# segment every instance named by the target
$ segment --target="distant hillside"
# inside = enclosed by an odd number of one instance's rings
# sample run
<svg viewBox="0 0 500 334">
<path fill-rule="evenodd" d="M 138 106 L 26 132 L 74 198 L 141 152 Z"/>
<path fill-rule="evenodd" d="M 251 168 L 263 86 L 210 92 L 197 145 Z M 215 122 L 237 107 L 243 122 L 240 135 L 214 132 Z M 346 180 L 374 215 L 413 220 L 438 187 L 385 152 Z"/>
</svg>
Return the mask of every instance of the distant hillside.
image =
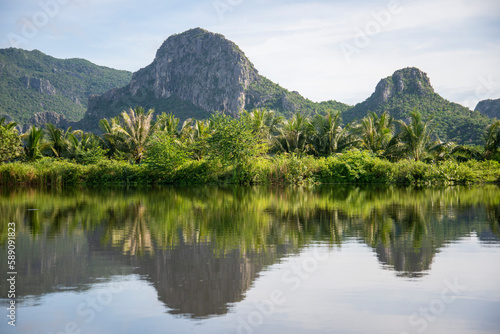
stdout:
<svg viewBox="0 0 500 334">
<path fill-rule="evenodd" d="M 484 100 L 479 102 L 475 108 L 475 110 L 486 116 L 490 118 L 495 118 L 500 119 L 500 99 L 494 99 L 496 100 L 487 99 L 489 100 Z"/>
<path fill-rule="evenodd" d="M 487 125 L 491 123 L 489 119 L 477 111 L 473 111 L 458 104 L 449 101 L 443 98 L 435 92 L 426 73 L 416 68 L 406 68 L 397 71 L 391 76 L 381 80 L 377 85 L 374 93 L 365 101 L 356 105 L 343 114 L 344 121 L 348 122 L 365 117 L 371 111 L 379 114 L 387 110 L 394 118 L 405 120 L 409 118 L 409 113 L 416 107 L 426 118 L 433 114 L 437 124 L 436 133 L 441 140 L 469 144 L 481 144 L 483 140 L 483 134 Z"/>
<path fill-rule="evenodd" d="M 88 111 L 79 125 L 86 129 L 95 129 L 99 119 L 117 116 L 122 110 L 140 105 L 146 108 L 154 108 L 158 112 L 172 112 L 182 120 L 189 117 L 206 118 L 214 111 L 223 111 L 234 116 L 238 115 L 241 110 L 268 107 L 289 116 L 297 112 L 308 114 L 324 111 L 331 108 L 343 111 L 349 109 L 348 105 L 333 101 L 315 103 L 306 99 L 296 92 L 290 92 L 260 75 L 254 66 L 237 45 L 227 39 L 222 35 L 209 32 L 200 28 L 196 28 L 168 38 L 158 50 L 154 61 L 146 67 L 134 73 L 129 84 L 125 87 L 113 89 L 99 96 L 94 96 L 90 98 Z"/>
<path fill-rule="evenodd" d="M 129 83 L 132 73 L 125 71 L 121 71 L 96 65 L 86 60 L 80 59 L 57 59 L 44 54 L 38 50 L 30 51 L 12 48 L 0 49 L 0 115 L 7 115 L 20 124 L 24 125 L 37 114 L 38 119 L 47 119 L 47 114 L 51 116 L 55 113 L 62 115 L 70 120 L 77 121 L 81 119 L 87 109 L 89 96 L 93 94 L 100 94 L 114 87 L 119 87 Z"/>
</svg>

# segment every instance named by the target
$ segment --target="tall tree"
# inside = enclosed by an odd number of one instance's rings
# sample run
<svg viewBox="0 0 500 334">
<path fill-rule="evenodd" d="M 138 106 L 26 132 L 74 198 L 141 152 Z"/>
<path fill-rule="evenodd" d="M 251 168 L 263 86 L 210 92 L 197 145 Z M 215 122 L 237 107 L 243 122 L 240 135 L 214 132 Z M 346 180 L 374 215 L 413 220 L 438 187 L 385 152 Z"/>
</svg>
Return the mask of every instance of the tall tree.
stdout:
<svg viewBox="0 0 500 334">
<path fill-rule="evenodd" d="M 142 107 L 137 107 L 137 108 L 122 112 L 120 116 L 122 121 L 121 127 L 116 127 L 116 132 L 123 137 L 124 142 L 127 146 L 129 151 L 136 163 L 140 163 L 143 157 L 147 142 L 154 129 L 154 126 L 152 122 L 154 110 L 152 108 L 146 113 Z"/>
<path fill-rule="evenodd" d="M 353 134 L 349 125 L 342 127 L 342 122 L 341 113 L 330 109 L 325 116 L 319 114 L 315 116 L 312 123 L 314 131 L 311 137 L 314 148 L 317 155 L 327 156 L 333 153 L 341 152 L 357 143 L 359 141 Z"/>
<path fill-rule="evenodd" d="M 48 146 L 44 139 L 45 133 L 43 129 L 32 126 L 28 131 L 21 136 L 24 142 L 24 146 L 25 156 L 28 161 L 33 161 L 43 157 L 43 152 Z"/>
<path fill-rule="evenodd" d="M 275 138 L 275 144 L 281 152 L 294 153 L 300 156 L 311 150 L 311 146 L 308 140 L 313 130 L 312 125 L 308 119 L 301 114 L 297 113 L 292 119 L 284 121 L 278 129 L 278 134 Z"/>
<path fill-rule="evenodd" d="M 244 167 L 246 167 L 252 158 L 263 152 L 263 146 L 259 144 L 258 138 L 253 134 L 250 126 L 241 119 L 236 119 L 227 115 L 219 113 L 215 113 L 210 120 L 214 130 L 208 140 L 211 158 L 219 159 L 223 165 L 234 165 L 235 177 L 239 176 Z"/>
<path fill-rule="evenodd" d="M 101 119 L 99 122 L 99 126 L 102 132 L 101 138 L 107 151 L 107 155 L 110 157 L 114 157 L 117 152 L 118 152 L 126 146 L 122 137 L 119 130 L 121 128 L 119 116 L 115 116 L 109 120 L 105 119 Z"/>
<path fill-rule="evenodd" d="M 156 127 L 158 130 L 163 131 L 169 134 L 170 136 L 177 137 L 179 134 L 178 125 L 179 127 L 179 118 L 177 118 L 171 113 L 167 114 L 163 113 L 161 115 L 157 116 Z"/>
<path fill-rule="evenodd" d="M 387 111 L 378 116 L 375 112 L 370 112 L 366 117 L 362 119 L 357 129 L 359 135 L 361 140 L 360 144 L 361 148 L 365 149 L 377 154 L 381 154 L 386 150 L 394 135 L 394 120 Z"/>
<path fill-rule="evenodd" d="M 72 129 L 73 128 L 69 127 L 66 132 L 56 127 L 50 123 L 46 123 L 47 142 L 48 146 L 56 157 L 61 157 L 67 151 L 69 144 L 68 140 L 68 136 Z"/>
<path fill-rule="evenodd" d="M 212 131 L 211 126 L 213 123 L 209 120 L 202 121 L 193 119 L 189 119 L 184 122 L 182 127 L 181 134 L 181 139 L 192 158 L 199 160 L 206 156 L 209 150 L 208 141 Z"/>
<path fill-rule="evenodd" d="M 492 124 L 487 127 L 485 136 L 484 155 L 484 159 L 490 159 L 497 151 L 500 146 L 500 120 L 497 120 Z"/>
<path fill-rule="evenodd" d="M 283 121 L 283 117 L 278 115 L 272 110 L 266 108 L 261 109 L 255 109 L 250 112 L 245 111 L 241 114 L 241 118 L 250 125 L 254 134 L 260 139 L 270 144 L 271 143 L 272 135 L 276 134 L 279 126 Z"/>
<path fill-rule="evenodd" d="M 402 145 L 402 153 L 408 158 L 417 161 L 423 158 L 428 150 L 433 144 L 432 139 L 432 135 L 435 127 L 432 123 L 432 117 L 424 121 L 419 111 L 415 108 L 413 112 L 410 113 L 410 121 L 408 124 L 403 121 L 398 121 L 401 127 L 400 131 L 397 138 Z"/>
<path fill-rule="evenodd" d="M 16 123 L 5 124 L 1 118 L 0 121 L 0 163 L 3 162 L 10 161 L 19 157 L 22 153 L 22 142 L 17 130 L 15 127 L 10 125 Z"/>
</svg>

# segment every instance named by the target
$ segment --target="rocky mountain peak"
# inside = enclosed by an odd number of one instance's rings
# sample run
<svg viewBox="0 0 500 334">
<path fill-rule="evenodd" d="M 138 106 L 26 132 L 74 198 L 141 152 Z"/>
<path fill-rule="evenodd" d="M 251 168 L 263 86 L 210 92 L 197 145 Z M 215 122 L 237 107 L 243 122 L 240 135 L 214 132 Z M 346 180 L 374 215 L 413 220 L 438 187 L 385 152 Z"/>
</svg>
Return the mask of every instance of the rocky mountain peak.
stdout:
<svg viewBox="0 0 500 334">
<path fill-rule="evenodd" d="M 222 35 L 209 32 L 200 28 L 195 28 L 168 38 L 158 50 L 153 63 L 137 72 L 133 76 L 129 87 L 130 93 L 134 96 L 138 94 L 151 93 L 158 99 L 167 98 L 174 95 L 185 101 L 190 102 L 208 112 L 219 110 L 235 115 L 245 107 L 245 91 L 258 77 L 258 72 L 242 51 L 232 42 L 228 40 Z"/>
<path fill-rule="evenodd" d="M 392 76 L 383 79 L 377 84 L 376 89 L 371 98 L 374 99 L 376 104 L 380 104 L 385 103 L 396 94 L 406 92 L 404 93 L 416 94 L 420 96 L 424 96 L 434 92 L 427 74 L 417 68 L 409 67 L 394 72 Z"/>
</svg>

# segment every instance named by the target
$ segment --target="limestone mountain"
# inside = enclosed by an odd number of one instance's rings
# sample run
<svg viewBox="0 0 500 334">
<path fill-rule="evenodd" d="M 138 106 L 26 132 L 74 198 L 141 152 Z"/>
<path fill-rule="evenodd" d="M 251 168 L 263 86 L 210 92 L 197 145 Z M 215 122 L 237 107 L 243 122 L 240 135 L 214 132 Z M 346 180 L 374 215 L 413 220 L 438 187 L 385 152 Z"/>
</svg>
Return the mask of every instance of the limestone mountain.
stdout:
<svg viewBox="0 0 500 334">
<path fill-rule="evenodd" d="M 496 100 L 489 99 L 488 100 L 484 100 L 479 102 L 475 108 L 475 110 L 486 116 L 490 118 L 495 118 L 500 119 L 500 99 L 494 99 Z"/>
<path fill-rule="evenodd" d="M 61 123 L 80 120 L 86 111 L 88 98 L 91 94 L 100 94 L 114 87 L 121 86 L 130 81 L 131 72 L 116 70 L 96 65 L 86 60 L 80 59 L 56 59 L 37 50 L 31 51 L 12 48 L 0 49 L 0 115 L 8 115 L 21 126 L 31 124 L 30 120 L 42 122 L 45 118 L 52 121 L 68 119 Z"/>
<path fill-rule="evenodd" d="M 380 114 L 386 110 L 396 119 L 407 120 L 411 111 L 416 107 L 426 118 L 433 115 L 436 126 L 436 133 L 441 140 L 467 144 L 482 144 L 484 130 L 490 122 L 488 118 L 482 115 L 477 111 L 473 111 L 458 104 L 448 101 L 435 92 L 426 73 L 416 68 L 410 67 L 396 71 L 393 75 L 381 80 L 377 85 L 374 92 L 369 98 L 343 113 L 344 122 L 348 122 L 365 117 L 371 111 Z"/>
<path fill-rule="evenodd" d="M 329 109 L 346 110 L 349 106 L 335 101 L 316 103 L 304 98 L 297 92 L 290 92 L 260 75 L 255 67 L 236 44 L 228 40 L 222 35 L 209 32 L 200 28 L 195 28 L 168 38 L 157 51 L 156 56 L 151 64 L 134 73 L 129 84 L 121 88 L 112 89 L 99 96 L 92 96 L 89 100 L 89 109 L 80 125 L 87 129 L 94 129 L 100 119 L 116 116 L 122 111 L 131 107 L 140 106 L 147 108 L 154 108 L 158 112 L 171 112 L 182 120 L 189 117 L 206 118 L 214 111 L 223 111 L 234 116 L 238 115 L 241 110 L 265 107 L 271 108 L 288 115 L 298 112 L 307 113 Z"/>
</svg>

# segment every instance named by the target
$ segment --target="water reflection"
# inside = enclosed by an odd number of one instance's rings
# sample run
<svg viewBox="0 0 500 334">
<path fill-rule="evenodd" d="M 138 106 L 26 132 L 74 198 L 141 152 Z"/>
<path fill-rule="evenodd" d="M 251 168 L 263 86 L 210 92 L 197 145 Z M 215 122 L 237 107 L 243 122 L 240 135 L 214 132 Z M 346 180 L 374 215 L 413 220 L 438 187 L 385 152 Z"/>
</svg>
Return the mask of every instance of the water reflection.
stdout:
<svg viewBox="0 0 500 334">
<path fill-rule="evenodd" d="M 2 254 L 5 250 L 8 222 L 16 222 L 18 235 L 17 261 L 19 293 L 21 297 L 42 295 L 63 289 L 86 290 L 93 282 L 109 279 L 114 275 L 139 274 L 153 285 L 169 313 L 195 318 L 203 318 L 227 313 L 231 304 L 241 301 L 259 274 L 269 266 L 315 242 L 341 247 L 346 238 L 357 238 L 372 248 L 383 268 L 395 271 L 396 275 L 406 278 L 418 278 L 429 273 L 436 253 L 447 244 L 475 232 L 484 244 L 499 245 L 500 191 L 497 186 L 457 187 L 437 189 L 359 188 L 344 188 L 324 186 L 313 189 L 291 188 L 228 188 L 208 187 L 192 189 L 181 188 L 96 190 L 82 189 L 60 191 L 3 189 L 0 199 L 0 238 Z M 1 256 L 0 267 L 6 267 L 5 258 Z M 1 285 L 1 296 L 6 296 L 6 287 Z"/>
</svg>

